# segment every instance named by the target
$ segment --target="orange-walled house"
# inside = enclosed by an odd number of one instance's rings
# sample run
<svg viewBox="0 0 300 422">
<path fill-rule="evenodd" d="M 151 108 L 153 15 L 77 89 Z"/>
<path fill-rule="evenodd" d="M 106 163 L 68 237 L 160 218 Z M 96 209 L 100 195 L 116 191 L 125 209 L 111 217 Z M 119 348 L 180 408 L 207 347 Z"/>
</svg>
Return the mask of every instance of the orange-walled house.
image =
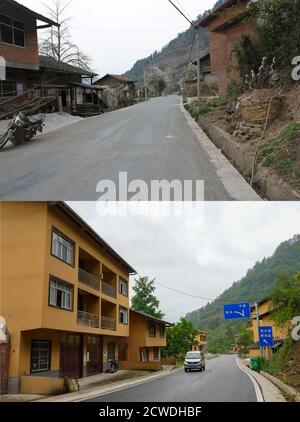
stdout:
<svg viewBox="0 0 300 422">
<path fill-rule="evenodd" d="M 130 309 L 130 319 L 129 338 L 127 342 L 127 359 L 128 363 L 124 362 L 124 367 L 129 367 L 133 369 L 146 368 L 151 369 L 151 365 L 143 365 L 146 363 L 160 364 L 161 358 L 161 349 L 166 347 L 167 343 L 166 338 L 166 327 L 173 325 L 169 323 L 141 312 Z M 157 369 L 157 365 L 153 365 L 153 369 Z"/>
<path fill-rule="evenodd" d="M 211 68 L 212 75 L 217 78 L 220 96 L 226 95 L 228 85 L 231 80 L 239 79 L 239 75 L 232 69 L 232 65 L 235 65 L 234 60 L 231 59 L 233 46 L 240 40 L 242 34 L 252 34 L 253 30 L 250 28 L 245 19 L 247 12 L 247 5 L 250 0 L 227 0 L 219 7 L 213 11 L 201 21 L 199 25 L 208 29 L 209 33 Z"/>
<path fill-rule="evenodd" d="M 264 348 L 264 355 L 266 358 L 270 358 L 274 352 L 275 352 L 280 348 L 284 341 L 287 337 L 289 333 L 289 327 L 280 327 L 276 325 L 271 317 L 272 307 L 272 299 L 266 298 L 258 302 L 258 309 L 260 322 L 260 326 L 272 326 L 273 330 L 274 346 L 273 348 Z M 255 357 L 260 355 L 259 340 L 257 318 L 255 310 L 255 307 L 252 307 L 252 328 L 254 340 L 254 343 L 248 347 L 249 353 L 249 357 Z"/>
<path fill-rule="evenodd" d="M 5 320 L 9 343 L 1 340 L 1 392 L 5 394 L 5 389 L 12 393 L 49 394 L 61 390 L 64 378 L 76 379 L 104 372 L 107 368 L 109 359 L 119 359 L 119 340 L 128 338 L 130 330 L 129 313 L 129 275 L 136 273 L 132 267 L 67 205 L 62 202 L 0 202 L 0 258 L 1 262 L 0 283 L 0 314 Z"/>
<path fill-rule="evenodd" d="M 208 333 L 204 331 L 199 331 L 195 338 L 195 342 L 192 346 L 192 351 L 204 351 L 207 346 L 207 339 Z"/>
</svg>

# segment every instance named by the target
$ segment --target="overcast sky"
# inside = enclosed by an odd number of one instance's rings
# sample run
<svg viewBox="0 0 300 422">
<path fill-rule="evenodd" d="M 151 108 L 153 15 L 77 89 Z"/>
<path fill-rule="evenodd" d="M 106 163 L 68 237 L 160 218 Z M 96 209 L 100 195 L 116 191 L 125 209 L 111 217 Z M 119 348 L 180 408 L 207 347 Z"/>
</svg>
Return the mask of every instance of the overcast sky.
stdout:
<svg viewBox="0 0 300 422">
<path fill-rule="evenodd" d="M 66 14 L 72 17 L 71 24 L 71 33 L 73 42 L 79 46 L 86 53 L 93 58 L 92 66 L 99 74 L 114 73 L 121 74 L 129 70 L 136 61 L 143 58 L 160 49 L 175 37 L 189 27 L 188 23 L 171 5 L 167 0 L 73 0 Z M 215 5 L 215 0 L 173 0 L 183 8 L 190 18 L 194 19 L 201 13 Z M 23 4 L 35 11 L 48 15 L 44 3 L 51 4 L 51 0 L 46 1 L 36 0 L 17 0 Z"/>
<path fill-rule="evenodd" d="M 73 202 L 68 204 L 77 212 L 124 258 L 142 275 L 149 275 L 161 283 L 173 288 L 204 297 L 215 298 L 246 274 L 247 270 L 255 264 L 255 262 L 271 255 L 280 243 L 300 233 L 300 203 L 237 203 L 233 202 L 219 203 L 206 203 L 199 206 L 199 210 L 193 214 L 182 216 L 156 217 L 146 216 L 98 216 L 95 203 L 77 203 Z M 204 305 L 205 301 L 186 297 L 158 286 L 157 293 L 167 319 L 174 321 L 187 313 Z"/>
</svg>

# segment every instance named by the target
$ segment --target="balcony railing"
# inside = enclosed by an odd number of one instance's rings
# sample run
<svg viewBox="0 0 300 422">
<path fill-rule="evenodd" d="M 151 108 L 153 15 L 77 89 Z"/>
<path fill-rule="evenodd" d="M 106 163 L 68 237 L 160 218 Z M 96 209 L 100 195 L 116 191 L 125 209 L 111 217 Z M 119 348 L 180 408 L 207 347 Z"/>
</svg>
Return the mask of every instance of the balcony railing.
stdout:
<svg viewBox="0 0 300 422">
<path fill-rule="evenodd" d="M 93 314 L 81 311 L 77 311 L 77 324 L 81 326 L 96 328 L 100 328 L 106 330 L 112 331 L 116 331 L 117 326 L 116 321 L 117 320 L 113 319 Z"/>
<path fill-rule="evenodd" d="M 80 311 L 78 311 L 77 314 L 77 323 L 78 325 L 90 327 L 95 328 L 99 328 L 99 315 L 91 314 L 86 312 Z"/>
<path fill-rule="evenodd" d="M 116 298 L 116 289 L 110 285 L 103 281 L 101 283 L 101 290 L 104 294 L 113 298 Z"/>
<path fill-rule="evenodd" d="M 112 331 L 116 331 L 116 320 L 110 318 L 104 317 L 102 315 L 101 320 L 101 329 L 109 330 Z"/>
<path fill-rule="evenodd" d="M 99 291 L 100 291 L 100 278 L 97 277 L 89 273 L 82 269 L 79 269 L 78 274 L 78 278 L 80 282 Z"/>
</svg>

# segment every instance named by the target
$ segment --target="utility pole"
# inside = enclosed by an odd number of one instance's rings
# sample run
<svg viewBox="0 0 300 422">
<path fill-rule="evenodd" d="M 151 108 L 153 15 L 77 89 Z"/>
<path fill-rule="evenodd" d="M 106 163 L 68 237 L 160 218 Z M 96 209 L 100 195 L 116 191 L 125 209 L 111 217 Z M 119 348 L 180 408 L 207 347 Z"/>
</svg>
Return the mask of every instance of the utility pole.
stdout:
<svg viewBox="0 0 300 422">
<path fill-rule="evenodd" d="M 200 58 L 200 26 L 199 24 L 195 25 L 179 8 L 179 7 L 174 4 L 172 0 L 168 0 L 171 5 L 189 22 L 196 32 L 197 46 L 196 45 L 197 51 L 197 92 L 199 102 L 201 98 L 201 79 Z"/>
<path fill-rule="evenodd" d="M 147 85 L 146 82 L 146 70 L 144 65 L 144 83 L 145 97 L 145 101 L 149 100 L 148 99 Z"/>
<path fill-rule="evenodd" d="M 198 101 L 200 101 L 201 97 L 201 78 L 200 59 L 200 29 L 199 24 L 196 29 L 196 33 L 197 43 L 196 47 L 197 49 L 197 89 Z"/>
<path fill-rule="evenodd" d="M 255 302 L 255 310 L 257 322 L 258 338 L 259 336 L 260 320 L 259 313 L 259 309 L 258 304 L 259 303 Z M 260 356 L 263 357 L 263 349 L 264 348 L 260 347 Z"/>
</svg>

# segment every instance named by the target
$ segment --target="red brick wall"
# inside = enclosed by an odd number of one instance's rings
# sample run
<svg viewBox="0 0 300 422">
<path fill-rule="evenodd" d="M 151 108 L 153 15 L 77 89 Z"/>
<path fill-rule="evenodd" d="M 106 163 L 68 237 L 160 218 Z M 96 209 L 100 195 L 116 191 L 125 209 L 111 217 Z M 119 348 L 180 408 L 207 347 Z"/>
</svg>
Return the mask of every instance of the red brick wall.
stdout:
<svg viewBox="0 0 300 422">
<path fill-rule="evenodd" d="M 5 0 L 0 0 L 0 10 L 5 12 L 4 13 L 8 16 L 20 21 L 24 23 L 25 27 L 26 47 L 24 48 L 10 45 L 6 44 L 0 42 L 0 55 L 10 62 L 22 64 L 35 65 L 39 65 L 38 45 L 36 25 L 36 20 L 29 14 L 25 15 L 18 10 L 18 8 L 12 6 L 8 6 Z"/>
<path fill-rule="evenodd" d="M 8 377 L 9 357 L 9 344 L 7 343 L 0 343 L 0 395 L 5 394 L 7 394 L 8 390 Z"/>
<path fill-rule="evenodd" d="M 239 22 L 226 30 L 222 32 L 210 32 L 211 61 L 212 72 L 218 77 L 219 93 L 222 96 L 226 94 L 228 84 L 231 80 L 235 80 L 239 79 L 239 75 L 236 72 L 232 71 L 235 65 L 234 55 L 232 55 L 232 49 L 236 43 L 240 40 L 242 34 L 251 34 L 252 32 L 250 28 L 243 22 Z"/>
<path fill-rule="evenodd" d="M 233 46 L 238 42 L 242 34 L 253 34 L 253 32 L 245 22 L 241 20 L 233 23 L 225 29 L 218 31 L 218 27 L 228 21 L 244 12 L 246 7 L 247 1 L 238 2 L 238 3 L 223 11 L 207 24 L 209 30 L 211 54 L 211 64 L 212 72 L 218 77 L 219 93 L 221 96 L 226 95 L 228 84 L 231 80 L 238 80 L 239 76 L 236 71 L 232 71 L 232 67 L 236 64 L 233 55 L 231 54 Z"/>
</svg>

